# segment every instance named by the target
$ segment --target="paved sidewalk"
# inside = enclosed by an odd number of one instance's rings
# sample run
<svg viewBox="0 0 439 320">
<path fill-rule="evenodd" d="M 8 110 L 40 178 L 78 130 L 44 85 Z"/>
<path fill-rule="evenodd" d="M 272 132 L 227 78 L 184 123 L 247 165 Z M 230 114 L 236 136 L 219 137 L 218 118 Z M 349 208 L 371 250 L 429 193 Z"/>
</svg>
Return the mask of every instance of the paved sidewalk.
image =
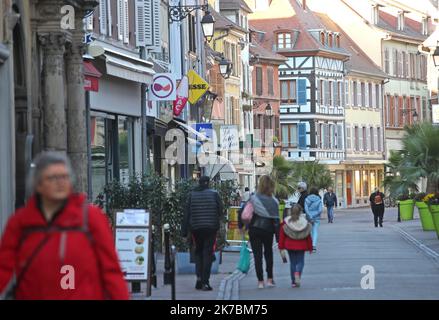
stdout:
<svg viewBox="0 0 439 320">
<path fill-rule="evenodd" d="M 423 232 L 418 219 L 411 221 L 397 223 L 397 208 L 386 209 L 384 224 L 384 228 L 375 228 L 373 224 L 373 217 L 369 208 L 348 210 L 336 210 L 334 224 L 327 224 L 326 217 L 322 217 L 317 254 L 307 254 L 301 288 L 291 288 L 290 283 L 289 264 L 283 264 L 276 248 L 275 253 L 275 280 L 277 284 L 276 288 L 257 289 L 257 281 L 254 271 L 240 281 L 239 299 L 259 300 L 276 299 L 408 299 L 439 299 L 439 267 L 434 258 L 434 254 L 439 254 L 438 246 L 439 242 L 434 232 Z M 366 265 L 373 266 L 375 271 L 375 290 L 361 290 L 361 279 L 365 274 L 361 274 L 361 268 Z M 408 239 L 415 239 L 422 247 L 416 245 Z M 404 237 L 400 231 L 404 231 Z"/>
<path fill-rule="evenodd" d="M 232 275 L 236 268 L 236 265 L 239 259 L 239 252 L 223 252 L 222 262 L 220 265 L 218 274 L 211 274 L 210 283 L 214 290 L 205 292 L 194 289 L 196 278 L 194 274 L 176 274 L 176 300 L 215 300 L 223 297 L 224 294 L 222 286 L 224 279 Z M 171 285 L 163 285 L 164 261 L 164 255 L 159 255 L 157 263 L 157 288 L 152 288 L 151 297 L 147 299 L 154 300 L 171 300 Z M 135 295 L 132 299 L 146 299 L 144 296 Z"/>
</svg>

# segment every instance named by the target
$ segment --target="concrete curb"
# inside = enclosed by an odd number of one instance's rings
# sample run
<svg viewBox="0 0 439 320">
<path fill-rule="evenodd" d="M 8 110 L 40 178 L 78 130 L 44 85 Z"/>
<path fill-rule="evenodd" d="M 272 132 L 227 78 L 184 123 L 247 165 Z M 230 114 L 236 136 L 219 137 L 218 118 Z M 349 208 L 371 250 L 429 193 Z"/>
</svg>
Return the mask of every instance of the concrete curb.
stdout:
<svg viewBox="0 0 439 320">
<path fill-rule="evenodd" d="M 431 249 L 405 231 L 400 227 L 395 225 L 391 227 L 393 228 L 399 233 L 400 233 L 403 238 L 408 242 L 414 245 L 415 246 L 423 253 L 429 258 L 439 267 L 439 253 Z"/>
</svg>

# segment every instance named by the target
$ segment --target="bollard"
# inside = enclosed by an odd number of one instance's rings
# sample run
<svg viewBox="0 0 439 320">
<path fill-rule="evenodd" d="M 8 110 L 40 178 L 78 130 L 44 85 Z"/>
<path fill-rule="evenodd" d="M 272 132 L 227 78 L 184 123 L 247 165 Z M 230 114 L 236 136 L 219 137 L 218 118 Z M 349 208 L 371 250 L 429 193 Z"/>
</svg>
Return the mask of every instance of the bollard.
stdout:
<svg viewBox="0 0 439 320">
<path fill-rule="evenodd" d="M 164 281 L 164 285 L 168 285 L 171 284 L 172 286 L 172 269 L 171 262 L 170 241 L 170 228 L 169 224 L 165 224 L 164 227 L 164 234 L 165 240 L 164 238 L 165 246 L 165 262 Z"/>
<path fill-rule="evenodd" d="M 172 300 L 176 300 L 176 284 L 175 279 L 176 281 L 175 274 L 175 259 L 176 247 L 173 245 L 172 244 L 171 251 L 171 282 L 172 280 L 171 287 L 171 298 Z"/>
</svg>

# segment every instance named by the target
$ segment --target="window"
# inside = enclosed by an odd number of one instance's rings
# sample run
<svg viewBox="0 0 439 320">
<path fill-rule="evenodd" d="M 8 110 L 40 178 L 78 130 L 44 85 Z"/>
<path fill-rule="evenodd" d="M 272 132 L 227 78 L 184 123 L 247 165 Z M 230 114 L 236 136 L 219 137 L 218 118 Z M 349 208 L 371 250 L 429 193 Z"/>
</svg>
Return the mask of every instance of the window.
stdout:
<svg viewBox="0 0 439 320">
<path fill-rule="evenodd" d="M 351 128 L 348 124 L 346 127 L 346 148 L 349 150 L 351 150 L 352 147 L 351 142 Z"/>
<path fill-rule="evenodd" d="M 355 126 L 354 134 L 355 144 L 355 151 L 359 151 L 360 149 L 360 142 L 359 127 L 357 126 Z"/>
<path fill-rule="evenodd" d="M 334 38 L 332 33 L 329 33 L 328 38 L 328 46 L 333 47 L 334 45 L 333 40 Z"/>
<path fill-rule="evenodd" d="M 362 82 L 361 85 L 361 106 L 364 107 L 366 106 L 366 98 L 365 87 L 365 83 Z"/>
<path fill-rule="evenodd" d="M 323 105 L 325 104 L 324 97 L 324 80 L 319 80 L 320 86 L 319 84 L 320 88 L 320 94 L 319 92 L 320 98 L 320 104 Z"/>
<path fill-rule="evenodd" d="M 409 63 L 410 71 L 409 70 L 410 75 L 410 79 L 415 79 L 416 77 L 415 60 L 415 54 L 413 53 L 409 53 L 409 57 L 410 59 Z"/>
<path fill-rule="evenodd" d="M 232 75 L 235 76 L 239 76 L 239 65 L 238 60 L 237 45 L 235 44 L 231 44 L 231 53 L 232 71 Z"/>
<path fill-rule="evenodd" d="M 297 147 L 298 145 L 298 135 L 297 124 L 290 124 L 286 125 L 281 125 L 282 129 L 282 147 Z"/>
<path fill-rule="evenodd" d="M 387 127 L 390 126 L 390 118 L 391 112 L 390 99 L 390 95 L 386 95 L 385 100 L 386 112 L 385 117 L 386 115 L 386 125 Z"/>
<path fill-rule="evenodd" d="M 368 142 L 367 135 L 367 128 L 365 127 L 363 127 L 362 130 L 363 143 L 362 148 L 363 151 L 367 151 L 368 149 L 368 145 L 367 147 Z"/>
<path fill-rule="evenodd" d="M 377 108 L 381 108 L 381 92 L 380 88 L 381 89 L 379 84 L 376 84 L 375 87 L 375 107 Z"/>
<path fill-rule="evenodd" d="M 397 76 L 402 77 L 403 77 L 403 52 L 398 52 L 398 72 Z"/>
<path fill-rule="evenodd" d="M 278 49 L 288 49 L 292 48 L 292 37 L 291 33 L 279 33 L 277 36 L 277 45 Z"/>
<path fill-rule="evenodd" d="M 342 89 L 342 84 L 341 82 L 337 82 L 337 87 L 335 93 L 336 93 L 335 98 L 335 100 L 336 106 L 340 106 L 342 105 L 341 101 Z"/>
<path fill-rule="evenodd" d="M 384 54 L 384 69 L 385 73 L 390 74 L 390 61 L 389 50 L 390 49 L 386 48 Z"/>
<path fill-rule="evenodd" d="M 382 151 L 383 150 L 382 145 L 381 130 L 382 129 L 378 127 L 376 128 L 377 134 L 377 141 L 378 151 Z"/>
<path fill-rule="evenodd" d="M 336 39 L 336 47 L 339 48 L 340 48 L 340 36 L 341 35 L 337 34 Z"/>
<path fill-rule="evenodd" d="M 345 105 L 348 106 L 350 105 L 349 96 L 350 98 L 349 91 L 349 82 L 347 81 L 345 81 Z"/>
<path fill-rule="evenodd" d="M 329 81 L 329 88 L 328 92 L 329 98 L 328 103 L 329 101 L 328 105 L 330 106 L 333 106 L 334 105 L 333 96 L 333 87 L 334 83 L 333 81 Z"/>
<path fill-rule="evenodd" d="M 409 76 L 409 57 L 407 52 L 403 52 L 403 76 L 404 78 L 408 78 Z"/>
<path fill-rule="evenodd" d="M 256 67 L 256 94 L 260 96 L 263 94 L 262 77 L 262 67 Z"/>
<path fill-rule="evenodd" d="M 281 82 L 281 99 L 283 103 L 295 103 L 296 101 L 296 80 L 284 80 L 282 81 Z"/>
<path fill-rule="evenodd" d="M 273 70 L 272 68 L 268 68 L 267 71 L 267 75 L 268 89 L 268 93 L 269 95 L 273 95 L 274 93 L 274 84 L 273 86 L 274 80 L 274 75 Z"/>
<path fill-rule="evenodd" d="M 374 139 L 375 138 L 374 129 L 373 127 L 370 127 L 370 149 L 368 150 L 373 151 L 375 150 L 375 146 Z"/>
<path fill-rule="evenodd" d="M 196 51 L 196 38 L 195 33 L 195 18 L 193 15 L 189 14 L 188 17 L 188 25 L 189 45 L 188 50 L 195 53 Z M 226 48 L 228 49 L 228 48 L 225 44 L 225 48 L 226 56 L 229 52 Z M 231 58 L 229 55 L 227 58 Z"/>
<path fill-rule="evenodd" d="M 368 86 L 368 105 L 369 107 L 373 107 L 374 103 L 373 96 L 373 90 L 374 88 L 372 83 L 369 83 Z"/>
<path fill-rule="evenodd" d="M 398 52 L 395 48 L 393 51 L 393 76 L 397 77 L 398 75 Z"/>
<path fill-rule="evenodd" d="M 358 106 L 358 91 L 357 82 L 355 81 L 354 80 L 351 84 L 353 85 L 352 96 L 353 106 Z"/>
<path fill-rule="evenodd" d="M 398 30 L 404 30 L 404 13 L 405 12 L 402 11 L 398 12 Z"/>
<path fill-rule="evenodd" d="M 322 31 L 320 34 L 320 41 L 322 45 L 325 45 L 326 43 L 325 34 L 326 33 Z"/>
</svg>

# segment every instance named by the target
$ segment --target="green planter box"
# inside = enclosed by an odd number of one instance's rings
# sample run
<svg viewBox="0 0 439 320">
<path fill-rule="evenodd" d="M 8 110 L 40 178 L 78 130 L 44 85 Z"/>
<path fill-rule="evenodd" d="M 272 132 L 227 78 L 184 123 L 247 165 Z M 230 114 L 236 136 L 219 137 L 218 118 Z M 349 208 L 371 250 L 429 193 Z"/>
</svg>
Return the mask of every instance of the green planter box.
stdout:
<svg viewBox="0 0 439 320">
<path fill-rule="evenodd" d="M 427 204 L 425 202 L 421 201 L 417 201 L 415 204 L 418 209 L 422 227 L 424 231 L 436 231 L 433 219 Z"/>
<path fill-rule="evenodd" d="M 430 205 L 429 208 L 434 222 L 435 228 L 438 237 L 439 239 L 439 205 Z"/>
<path fill-rule="evenodd" d="M 414 200 L 410 199 L 410 200 L 399 201 L 400 211 L 400 216 L 402 221 L 404 221 L 413 220 L 414 208 Z"/>
</svg>

